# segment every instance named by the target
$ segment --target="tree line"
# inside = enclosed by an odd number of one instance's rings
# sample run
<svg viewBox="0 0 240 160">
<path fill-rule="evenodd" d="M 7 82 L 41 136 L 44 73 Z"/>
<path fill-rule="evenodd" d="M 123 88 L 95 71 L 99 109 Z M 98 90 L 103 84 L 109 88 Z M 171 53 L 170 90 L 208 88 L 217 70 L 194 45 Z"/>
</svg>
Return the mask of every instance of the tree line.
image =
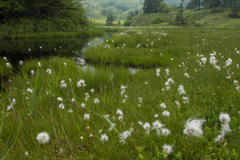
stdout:
<svg viewBox="0 0 240 160">
<path fill-rule="evenodd" d="M 5 23 L 15 19 L 23 18 L 35 20 L 40 20 L 50 18 L 54 18 L 69 19 L 79 24 L 86 24 L 86 20 L 84 17 L 84 11 L 82 8 L 80 1 L 68 0 L 1 0 L 0 3 L 0 23 Z"/>
<path fill-rule="evenodd" d="M 213 10 L 220 7 L 223 8 L 230 8 L 231 10 L 230 16 L 233 17 L 239 17 L 240 4 L 240 0 L 190 0 L 186 5 L 186 9 L 197 9 L 199 10 L 205 8 L 203 9 L 208 9 L 212 8 Z M 164 0 L 145 0 L 143 6 L 144 13 L 151 13 L 164 12 L 164 9 L 160 9 L 165 7 L 165 11 L 168 8 Z M 183 2 L 184 4 L 184 0 L 181 0 L 180 6 L 177 8 L 183 8 L 184 10 Z"/>
</svg>

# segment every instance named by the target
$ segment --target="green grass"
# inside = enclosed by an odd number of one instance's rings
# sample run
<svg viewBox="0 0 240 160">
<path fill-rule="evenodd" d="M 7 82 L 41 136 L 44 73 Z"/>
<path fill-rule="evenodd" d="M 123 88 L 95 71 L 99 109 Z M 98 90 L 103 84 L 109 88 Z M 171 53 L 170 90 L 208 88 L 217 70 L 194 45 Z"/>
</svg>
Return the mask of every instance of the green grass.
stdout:
<svg viewBox="0 0 240 160">
<path fill-rule="evenodd" d="M 24 63 L 19 73 L 12 77 L 6 88 L 6 92 L 1 93 L 0 155 L 9 159 L 25 159 L 25 152 L 29 151 L 27 159 L 68 159 L 72 158 L 81 159 L 163 159 L 164 153 L 161 145 L 168 144 L 173 145 L 173 152 L 165 159 L 239 159 L 240 123 L 240 110 L 239 101 L 240 95 L 233 81 L 240 80 L 239 69 L 236 64 L 240 64 L 239 55 L 235 49 L 240 49 L 238 41 L 240 34 L 239 30 L 207 30 L 166 29 L 162 30 L 140 30 L 128 32 L 129 37 L 123 37 L 118 34 L 108 41 L 110 48 L 93 48 L 94 55 L 98 51 L 105 55 L 107 49 L 114 54 L 121 50 L 116 48 L 125 44 L 127 52 L 133 56 L 141 57 L 146 48 L 142 46 L 137 50 L 136 44 L 154 41 L 154 45 L 148 48 L 154 50 L 177 50 L 172 61 L 164 67 L 156 67 L 145 69 L 140 69 L 136 74 L 131 74 L 128 68 L 121 66 L 115 67 L 110 65 L 106 66 L 101 65 L 79 66 L 73 59 L 55 57 L 45 60 L 34 60 Z M 183 133 L 185 123 L 190 118 L 197 118 L 206 120 L 203 126 L 203 135 L 199 137 L 187 136 Z M 152 123 L 157 119 L 166 126 L 171 132 L 169 136 L 158 136 L 155 130 L 151 130 L 149 135 L 145 135 L 145 131 L 138 121 Z M 230 127 L 232 131 L 228 134 L 222 142 L 215 143 L 214 139 L 220 134 L 221 124 L 218 117 L 220 113 L 228 113 L 231 118 Z M 43 131 L 49 132 L 50 138 L 49 143 L 41 145 L 36 139 L 37 134 Z M 119 134 L 131 128 L 135 128 L 124 144 L 119 142 Z M 209 62 L 210 53 L 216 53 L 217 65 L 221 66 L 221 71 L 216 70 Z M 183 85 L 186 92 L 185 96 L 189 98 L 189 104 L 184 102 L 178 92 L 178 85 Z M 170 89 L 166 90 L 165 82 L 171 77 L 175 82 Z M 199 65 L 201 55 L 209 60 L 203 67 Z M 124 112 L 123 120 L 119 120 L 116 112 L 118 108 Z M 85 79 L 86 87 L 77 87 L 77 82 L 81 79 Z M 103 133 L 108 134 L 108 141 L 103 143 L 100 139 Z M 229 57 L 233 60 L 232 64 L 224 69 L 225 62 Z M 15 97 L 16 103 L 10 111 L 6 109 Z M 164 110 L 171 112 L 169 117 L 161 116 Z M 127 86 L 124 95 L 120 94 L 122 85 Z M 60 84 L 63 79 L 68 86 L 61 89 Z M 112 122 L 117 126 L 112 131 L 108 131 Z M 161 68 L 160 77 L 156 76 L 156 68 Z M 165 110 L 159 106 L 162 102 L 168 106 Z M 58 105 L 62 103 L 65 105 L 65 110 L 59 109 Z M 85 112 L 91 115 L 89 120 L 84 119 Z M 174 101 L 179 101 L 182 105 L 178 108 Z M 149 60 L 145 57 L 137 60 L 144 64 L 144 59 Z M 89 99 L 85 102 L 85 93 L 89 94 Z M 45 73 L 48 68 L 52 70 L 52 74 Z M 95 98 L 101 101 L 97 104 L 93 103 Z M 188 73 L 191 78 L 185 78 L 184 73 Z M 35 71 L 35 76 L 30 74 L 31 69 Z M 58 96 L 62 98 L 63 102 L 57 101 Z M 42 63 L 42 67 L 38 67 L 37 61 Z M 165 72 L 166 68 L 170 71 L 169 76 Z M 28 87 L 32 89 L 32 93 L 27 92 Z M 80 103 L 85 103 L 86 107 L 82 108 Z M 72 103 L 72 98 L 76 98 L 76 102 Z M 168 33 L 162 38 L 162 33 Z M 161 36 L 160 44 L 157 38 Z M 232 79 L 226 79 L 230 74 Z M 142 97 L 142 103 L 137 99 Z M 123 102 L 126 94 L 127 100 Z M 94 89 L 94 94 L 89 90 Z M 158 113 L 158 118 L 153 117 Z M 59 149 L 64 150 L 61 154 Z M 69 113 L 70 108 L 73 112 Z M 109 115 L 108 119 L 105 115 Z"/>
<path fill-rule="evenodd" d="M 184 11 L 184 15 L 186 22 L 188 26 L 192 26 L 210 28 L 239 28 L 240 24 L 239 18 L 229 18 L 230 10 L 231 9 L 217 8 L 214 13 L 213 11 L 212 13 L 212 9 L 192 10 L 188 10 Z M 160 13 L 142 14 L 135 17 L 131 20 L 131 26 L 152 26 L 156 27 L 167 26 L 174 26 L 175 24 L 176 11 L 171 11 L 171 12 L 164 14 L 166 13 Z M 162 22 L 158 24 L 153 24 L 153 19 L 157 17 L 161 18 L 163 22 Z"/>
</svg>

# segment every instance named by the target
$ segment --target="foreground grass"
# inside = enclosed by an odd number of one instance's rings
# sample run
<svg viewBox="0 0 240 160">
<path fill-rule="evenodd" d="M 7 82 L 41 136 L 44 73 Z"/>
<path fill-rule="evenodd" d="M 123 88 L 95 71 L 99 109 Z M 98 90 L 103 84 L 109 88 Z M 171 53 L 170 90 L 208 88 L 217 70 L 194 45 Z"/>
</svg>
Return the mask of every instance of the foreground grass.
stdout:
<svg viewBox="0 0 240 160">
<path fill-rule="evenodd" d="M 240 62 L 239 47 L 239 31 L 218 30 L 212 31 L 192 30 L 186 39 L 186 30 L 166 30 L 162 32 L 168 34 L 159 41 L 173 41 L 168 47 L 177 48 L 176 44 L 181 44 L 187 49 L 177 54 L 171 55 L 173 59 L 166 67 L 158 67 L 161 69 L 160 76 L 156 76 L 156 68 L 148 69 L 141 69 L 135 72 L 130 68 L 107 66 L 84 67 L 77 65 L 74 60 L 63 58 L 54 58 L 46 60 L 40 60 L 41 66 L 39 68 L 37 60 L 24 63 L 19 74 L 11 77 L 11 81 L 6 82 L 5 87 L 7 91 L 1 94 L 1 120 L 0 131 L 1 155 L 7 159 L 22 159 L 26 158 L 33 159 L 56 159 L 60 158 L 65 159 L 75 158 L 82 159 L 162 159 L 166 155 L 161 147 L 165 144 L 173 145 L 173 152 L 166 157 L 170 159 L 239 159 L 239 127 L 240 123 L 239 118 L 239 91 L 235 88 L 239 85 L 233 80 L 239 80 L 240 75 L 238 66 Z M 202 137 L 186 136 L 183 132 L 186 121 L 190 118 L 197 118 L 206 120 L 203 126 L 203 133 Z M 213 142 L 221 129 L 221 123 L 218 118 L 220 113 L 228 113 L 231 118 L 230 126 L 231 131 L 222 142 Z M 167 136 L 157 134 L 153 127 L 148 135 L 139 122 L 152 124 L 158 119 L 171 133 Z M 46 144 L 39 144 L 35 137 L 42 131 L 48 132 L 51 140 Z M 130 46 L 135 46 L 135 42 L 131 38 L 123 39 L 114 37 L 114 42 L 111 46 L 123 43 Z M 120 143 L 119 134 L 131 129 L 131 134 L 124 143 Z M 161 50 L 162 43 L 159 48 L 150 31 L 144 38 L 155 42 L 153 48 Z M 178 90 L 179 85 L 183 85 L 186 92 L 186 95 L 179 95 Z M 217 60 L 215 67 L 209 63 L 209 58 L 214 56 Z M 77 87 L 77 82 L 81 79 L 85 79 L 86 86 Z M 109 141 L 102 142 L 101 137 L 106 132 Z M 14 97 L 16 102 L 11 109 L 6 110 L 11 103 Z M 225 61 L 232 58 L 232 63 L 225 67 Z M 118 108 L 124 112 L 122 117 L 116 113 Z M 162 112 L 166 110 L 170 112 L 170 116 L 163 116 Z M 120 95 L 122 85 L 127 86 L 124 93 Z M 175 82 L 170 85 L 166 83 L 170 77 Z M 85 112 L 90 114 L 90 119 L 84 119 Z M 208 58 L 205 65 L 200 59 L 204 57 Z M 139 54 L 135 48 L 130 54 Z M 110 48 L 112 52 L 118 52 L 117 48 Z M 168 108 L 159 107 L 164 102 Z M 64 109 L 59 108 L 60 103 L 65 105 Z M 46 73 L 46 69 L 51 69 L 51 74 Z M 189 96 L 189 102 L 182 99 Z M 178 101 L 181 105 L 177 106 L 174 101 Z M 109 130 L 114 122 L 115 128 Z M 93 103 L 96 98 L 101 102 Z M 183 75 L 188 72 L 189 78 Z M 112 38 L 107 41 L 112 44 Z M 62 97 L 62 102 L 56 99 Z M 169 75 L 165 70 L 169 68 Z M 31 76 L 31 69 L 35 74 Z M 86 93 L 90 95 L 86 100 Z M 81 107 L 83 102 L 86 108 Z M 190 36 L 194 38 L 187 41 Z M 68 86 L 63 87 L 63 82 Z M 219 71 L 216 66 L 221 67 Z M 73 97 L 75 101 L 71 102 Z"/>
</svg>

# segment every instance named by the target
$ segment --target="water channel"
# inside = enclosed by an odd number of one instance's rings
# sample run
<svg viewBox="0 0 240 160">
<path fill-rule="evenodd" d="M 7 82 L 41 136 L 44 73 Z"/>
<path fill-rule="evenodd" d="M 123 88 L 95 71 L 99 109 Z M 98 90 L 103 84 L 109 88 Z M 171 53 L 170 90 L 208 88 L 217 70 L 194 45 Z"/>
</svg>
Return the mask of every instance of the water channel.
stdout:
<svg viewBox="0 0 240 160">
<path fill-rule="evenodd" d="M 26 61 L 27 60 L 44 58 L 48 58 L 52 56 L 56 56 L 69 57 L 76 58 L 83 57 L 83 55 L 87 48 L 91 47 L 96 46 L 103 43 L 107 38 L 111 38 L 113 34 L 114 33 L 108 33 L 101 37 L 89 38 L 59 38 L 29 39 L 20 39 L 4 40 L 0 40 L 0 57 L 7 57 L 7 58 L 10 62 L 12 64 L 16 67 L 17 67 L 20 60 Z"/>
</svg>

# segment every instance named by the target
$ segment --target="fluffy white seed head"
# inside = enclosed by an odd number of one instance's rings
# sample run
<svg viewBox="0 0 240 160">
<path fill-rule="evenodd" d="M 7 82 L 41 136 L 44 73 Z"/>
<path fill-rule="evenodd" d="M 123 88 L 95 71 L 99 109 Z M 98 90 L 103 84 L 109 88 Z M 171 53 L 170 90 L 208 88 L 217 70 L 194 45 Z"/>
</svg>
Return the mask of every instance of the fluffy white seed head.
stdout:
<svg viewBox="0 0 240 160">
<path fill-rule="evenodd" d="M 42 132 L 38 134 L 36 138 L 40 144 L 44 144 L 49 142 L 50 138 L 49 134 L 46 132 Z"/>
</svg>

